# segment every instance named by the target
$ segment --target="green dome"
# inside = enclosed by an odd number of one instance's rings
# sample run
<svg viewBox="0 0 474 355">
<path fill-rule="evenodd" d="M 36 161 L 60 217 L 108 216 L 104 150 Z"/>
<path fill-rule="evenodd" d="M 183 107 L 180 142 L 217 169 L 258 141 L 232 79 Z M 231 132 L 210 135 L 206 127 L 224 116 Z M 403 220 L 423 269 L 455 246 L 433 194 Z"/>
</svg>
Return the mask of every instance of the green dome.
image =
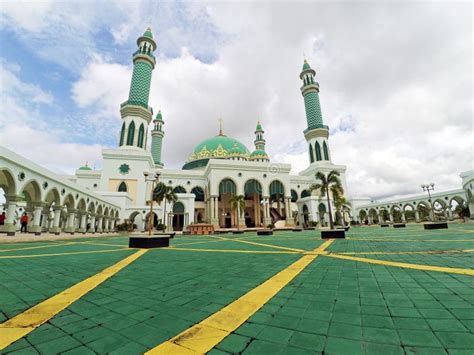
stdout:
<svg viewBox="0 0 474 355">
<path fill-rule="evenodd" d="M 161 111 L 160 109 L 155 118 L 155 121 L 163 121 Z"/>
<path fill-rule="evenodd" d="M 268 160 L 269 158 L 266 152 L 265 151 L 260 149 L 256 149 L 256 150 L 252 152 L 250 156 L 250 160 L 262 159 L 266 159 Z"/>
<path fill-rule="evenodd" d="M 149 37 L 147 38 L 153 39 L 153 35 L 152 34 L 151 29 L 149 26 L 146 31 L 145 31 L 143 35 L 145 37 Z"/>
<path fill-rule="evenodd" d="M 247 159 L 250 155 L 250 153 L 246 147 L 242 143 L 235 139 L 224 135 L 217 135 L 217 136 L 207 139 L 197 145 L 189 157 L 187 162 L 183 167 L 183 169 L 191 169 L 207 165 L 207 161 L 210 159 L 224 159 L 237 156 Z"/>
<path fill-rule="evenodd" d="M 311 69 L 310 65 L 309 65 L 306 60 L 305 58 L 302 70 L 304 71 L 305 70 Z"/>
<path fill-rule="evenodd" d="M 79 170 L 93 170 L 88 166 L 87 162 L 86 165 L 80 167 Z"/>
<path fill-rule="evenodd" d="M 256 132 L 261 131 L 263 131 L 263 129 L 260 123 L 261 122 L 258 122 L 256 128 Z"/>
</svg>

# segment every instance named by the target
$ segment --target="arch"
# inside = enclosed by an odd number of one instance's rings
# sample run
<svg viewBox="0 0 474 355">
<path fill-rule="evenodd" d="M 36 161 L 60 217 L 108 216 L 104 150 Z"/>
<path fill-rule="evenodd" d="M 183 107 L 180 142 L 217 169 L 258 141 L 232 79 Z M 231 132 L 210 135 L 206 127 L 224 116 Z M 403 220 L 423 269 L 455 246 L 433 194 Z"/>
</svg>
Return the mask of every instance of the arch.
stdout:
<svg viewBox="0 0 474 355">
<path fill-rule="evenodd" d="M 232 194 L 236 194 L 236 184 L 233 180 L 229 178 L 224 178 L 219 184 L 219 194 L 228 193 Z"/>
<path fill-rule="evenodd" d="M 95 213 L 95 205 L 94 201 L 90 201 L 88 207 L 87 206 L 87 211 L 91 213 Z"/>
<path fill-rule="evenodd" d="M 103 206 L 100 204 L 97 208 L 97 214 L 99 215 L 103 215 Z"/>
<path fill-rule="evenodd" d="M 254 179 L 250 179 L 246 181 L 244 185 L 244 192 L 246 197 L 254 194 L 261 195 L 263 191 L 261 183 L 258 180 Z"/>
<path fill-rule="evenodd" d="M 313 163 L 314 161 L 314 157 L 312 145 L 310 143 L 309 147 L 310 163 Z"/>
<path fill-rule="evenodd" d="M 68 194 L 64 199 L 63 204 L 67 209 L 69 211 L 70 211 L 74 210 L 75 204 L 75 200 L 72 194 Z"/>
<path fill-rule="evenodd" d="M 296 202 L 298 200 L 298 196 L 297 192 L 293 189 L 291 189 L 291 202 Z"/>
<path fill-rule="evenodd" d="M 5 195 L 6 195 L 12 194 L 13 196 L 16 192 L 16 185 L 15 181 L 14 176 L 10 170 L 6 168 L 2 168 L 0 171 L 0 188 L 4 189 Z"/>
<path fill-rule="evenodd" d="M 184 226 L 184 219 L 185 207 L 183 203 L 179 201 L 173 205 L 173 221 L 172 219 L 173 230 L 182 230 Z"/>
<path fill-rule="evenodd" d="M 82 212 L 82 211 L 86 211 L 86 203 L 84 199 L 85 198 L 80 198 L 80 200 L 79 200 L 77 205 L 77 209 Z"/>
<path fill-rule="evenodd" d="M 119 146 L 122 146 L 124 142 L 125 130 L 125 122 L 123 122 L 120 135 L 120 141 Z"/>
<path fill-rule="evenodd" d="M 367 212 L 365 210 L 361 210 L 360 212 L 359 210 L 359 216 L 360 222 L 364 222 L 367 218 Z"/>
<path fill-rule="evenodd" d="M 59 192 L 57 188 L 53 187 L 46 193 L 45 202 L 49 205 L 51 205 L 53 203 L 56 205 L 60 205 L 60 196 Z"/>
<path fill-rule="evenodd" d="M 128 192 L 128 188 L 126 183 L 127 182 L 123 181 L 119 184 L 117 192 L 118 191 L 119 192 Z"/>
<path fill-rule="evenodd" d="M 195 201 L 199 201 L 203 202 L 205 198 L 204 192 L 203 188 L 199 186 L 196 186 L 192 188 L 191 193 L 193 193 L 195 196 Z"/>
<path fill-rule="evenodd" d="M 25 183 L 22 188 L 19 195 L 23 195 L 28 203 L 37 203 L 42 201 L 40 185 L 39 184 L 36 180 L 32 179 Z"/>
<path fill-rule="evenodd" d="M 301 198 L 303 198 L 311 196 L 311 193 L 307 190 L 306 189 L 302 191 L 301 194 Z"/>
<path fill-rule="evenodd" d="M 323 141 L 323 146 L 324 160 L 329 160 L 329 155 L 328 148 L 326 142 L 327 141 Z"/>
<path fill-rule="evenodd" d="M 140 126 L 138 134 L 138 147 L 143 148 L 144 141 L 144 137 L 145 133 L 143 122 Z"/>
<path fill-rule="evenodd" d="M 133 120 L 129 125 L 128 129 L 127 140 L 127 145 L 133 145 L 134 139 L 135 124 Z"/>
<path fill-rule="evenodd" d="M 105 217 L 109 217 L 110 215 L 110 210 L 108 206 L 106 207 L 105 207 L 104 211 L 104 215 Z"/>
<path fill-rule="evenodd" d="M 173 191 L 175 193 L 186 193 L 186 189 L 183 187 L 179 185 L 175 187 L 174 186 Z"/>
<path fill-rule="evenodd" d="M 303 222 L 305 226 L 307 226 L 309 221 L 309 210 L 306 204 L 303 204 L 302 208 L 303 218 Z"/>
<path fill-rule="evenodd" d="M 316 159 L 317 161 L 321 161 L 322 160 L 321 153 L 321 149 L 319 144 L 320 143 L 316 141 L 315 145 Z"/>
<path fill-rule="evenodd" d="M 280 182 L 282 181 L 276 180 L 275 180 L 271 182 L 269 186 L 269 193 L 271 198 L 273 198 L 279 195 L 279 197 L 283 197 L 285 194 L 285 189 L 283 183 Z"/>
</svg>

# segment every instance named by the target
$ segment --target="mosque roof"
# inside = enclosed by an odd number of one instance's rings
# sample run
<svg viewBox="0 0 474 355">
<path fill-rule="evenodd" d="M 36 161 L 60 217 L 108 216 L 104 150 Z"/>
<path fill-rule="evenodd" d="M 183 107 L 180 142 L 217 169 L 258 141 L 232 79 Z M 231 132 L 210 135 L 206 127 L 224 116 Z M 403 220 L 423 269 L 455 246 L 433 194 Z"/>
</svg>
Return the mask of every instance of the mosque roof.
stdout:
<svg viewBox="0 0 474 355">
<path fill-rule="evenodd" d="M 87 162 L 85 165 L 80 167 L 79 170 L 93 170 L 88 166 Z"/>
<path fill-rule="evenodd" d="M 145 37 L 149 37 L 147 38 L 153 39 L 153 35 L 151 31 L 151 29 L 149 26 L 144 33 L 143 36 Z"/>
<path fill-rule="evenodd" d="M 251 160 L 255 159 L 264 158 L 262 159 L 267 159 L 269 158 L 267 154 L 264 150 L 258 149 L 256 149 L 251 153 L 250 158 Z"/>
<path fill-rule="evenodd" d="M 311 69 L 311 68 L 306 59 L 305 58 L 302 70 L 304 71 L 305 70 Z"/>
</svg>

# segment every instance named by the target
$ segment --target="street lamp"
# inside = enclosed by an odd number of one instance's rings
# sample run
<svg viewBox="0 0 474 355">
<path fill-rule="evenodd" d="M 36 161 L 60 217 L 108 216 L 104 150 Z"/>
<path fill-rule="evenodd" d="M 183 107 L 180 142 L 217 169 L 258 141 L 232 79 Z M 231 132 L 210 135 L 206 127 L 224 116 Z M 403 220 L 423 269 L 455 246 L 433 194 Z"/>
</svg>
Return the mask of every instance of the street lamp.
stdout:
<svg viewBox="0 0 474 355">
<path fill-rule="evenodd" d="M 148 235 L 151 236 L 152 229 L 153 223 L 152 224 L 153 214 L 153 200 L 154 190 L 157 183 L 159 182 L 160 172 L 155 172 L 153 179 L 148 180 L 148 176 L 151 175 L 146 171 L 143 173 L 146 181 L 151 181 L 151 191 L 150 206 L 150 210 L 148 224 Z"/>
<path fill-rule="evenodd" d="M 433 191 L 434 189 L 434 185 L 436 185 L 432 182 L 428 184 L 422 184 L 421 187 L 424 190 L 422 191 L 427 191 L 429 199 L 428 200 L 430 204 L 430 214 L 431 220 L 434 220 L 434 217 L 433 204 L 431 200 L 431 196 L 430 191 Z"/>
</svg>

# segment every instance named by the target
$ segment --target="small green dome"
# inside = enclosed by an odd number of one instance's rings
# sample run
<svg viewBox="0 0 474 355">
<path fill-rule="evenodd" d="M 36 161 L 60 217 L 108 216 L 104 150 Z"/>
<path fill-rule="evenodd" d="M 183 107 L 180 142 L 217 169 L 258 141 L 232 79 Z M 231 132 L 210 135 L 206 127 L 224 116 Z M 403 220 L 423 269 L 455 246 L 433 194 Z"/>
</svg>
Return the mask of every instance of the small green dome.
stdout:
<svg viewBox="0 0 474 355">
<path fill-rule="evenodd" d="M 79 170 L 93 170 L 88 166 L 87 162 L 85 165 L 80 167 Z"/>
<path fill-rule="evenodd" d="M 161 111 L 160 109 L 155 118 L 155 121 L 163 121 Z"/>
<path fill-rule="evenodd" d="M 263 131 L 263 129 L 259 121 L 258 122 L 256 127 L 256 131 Z"/>
<path fill-rule="evenodd" d="M 238 156 L 248 160 L 250 153 L 246 147 L 242 143 L 235 139 L 222 134 L 205 140 L 197 145 L 189 157 L 187 162 L 183 167 L 183 169 L 190 169 L 206 166 L 209 159 L 225 159 Z"/>
<path fill-rule="evenodd" d="M 153 35 L 151 31 L 151 29 L 149 26 L 145 32 L 144 32 L 143 36 L 148 38 L 153 39 Z"/>
<path fill-rule="evenodd" d="M 304 71 L 305 70 L 311 69 L 311 68 L 307 61 L 306 60 L 305 58 L 302 70 Z"/>
<path fill-rule="evenodd" d="M 258 149 L 256 149 L 256 150 L 252 152 L 250 156 L 250 160 L 263 159 L 264 159 L 268 160 L 269 158 L 267 154 L 264 150 Z"/>
</svg>

